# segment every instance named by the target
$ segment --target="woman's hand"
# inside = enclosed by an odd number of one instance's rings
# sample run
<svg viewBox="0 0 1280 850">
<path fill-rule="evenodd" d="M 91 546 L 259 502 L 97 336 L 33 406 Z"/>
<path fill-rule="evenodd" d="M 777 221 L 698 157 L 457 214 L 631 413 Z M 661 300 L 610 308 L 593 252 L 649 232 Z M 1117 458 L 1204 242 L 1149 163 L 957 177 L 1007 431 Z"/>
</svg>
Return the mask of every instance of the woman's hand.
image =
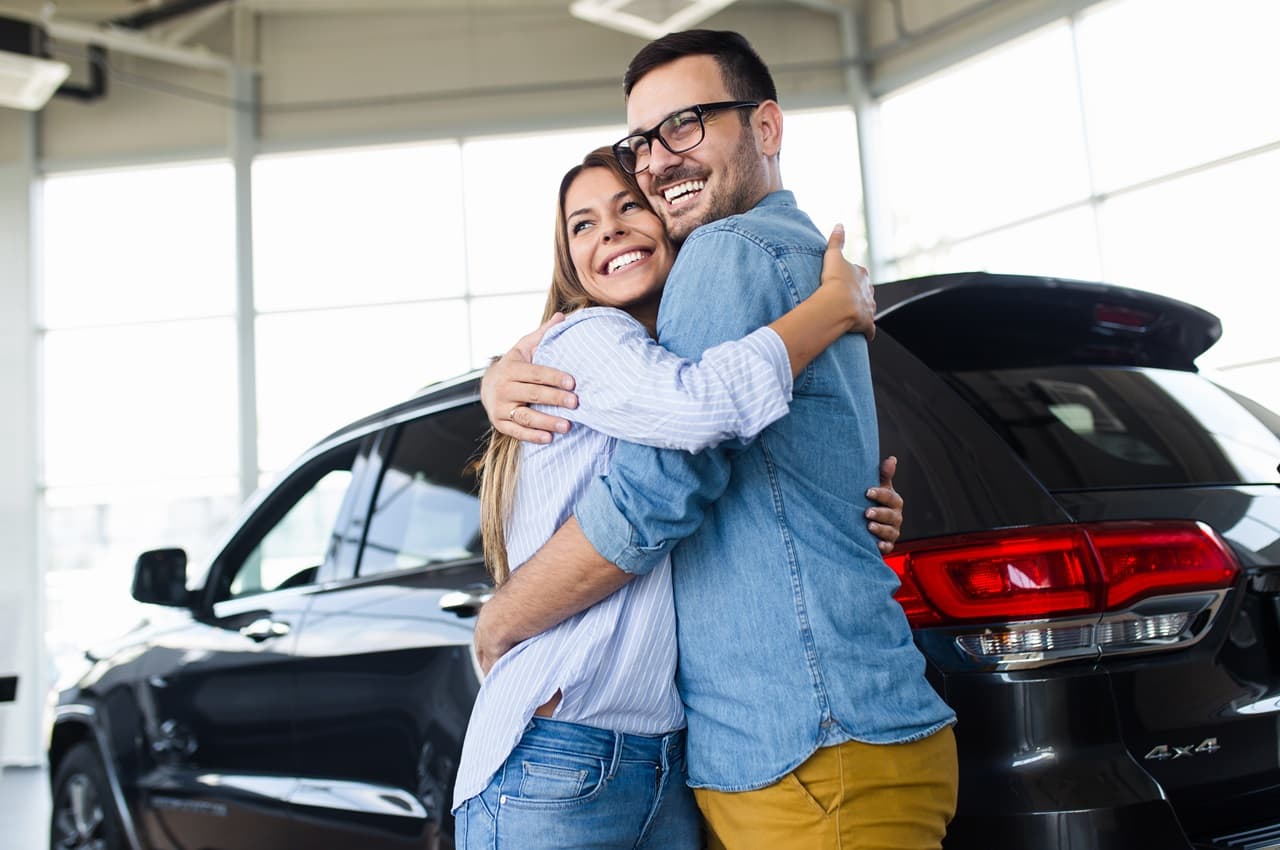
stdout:
<svg viewBox="0 0 1280 850">
<path fill-rule="evenodd" d="M 830 300 L 833 308 L 838 314 L 848 316 L 848 332 L 864 334 L 869 341 L 874 338 L 875 331 L 874 318 L 876 306 L 868 271 L 864 267 L 849 263 L 843 256 L 845 233 L 843 224 L 836 224 L 828 241 L 821 274 L 821 285 L 817 294 Z"/>
<path fill-rule="evenodd" d="M 573 377 L 560 371 L 531 363 L 534 351 L 548 329 L 563 320 L 564 315 L 557 313 L 538 328 L 518 341 L 514 347 L 491 365 L 482 378 L 480 391 L 481 401 L 491 424 L 496 431 L 526 442 L 546 443 L 550 441 L 553 433 L 565 433 L 571 424 L 566 420 L 533 410 L 529 405 L 541 404 L 570 408 L 577 407 L 577 397 L 571 392 L 561 392 L 574 389 Z"/>
</svg>

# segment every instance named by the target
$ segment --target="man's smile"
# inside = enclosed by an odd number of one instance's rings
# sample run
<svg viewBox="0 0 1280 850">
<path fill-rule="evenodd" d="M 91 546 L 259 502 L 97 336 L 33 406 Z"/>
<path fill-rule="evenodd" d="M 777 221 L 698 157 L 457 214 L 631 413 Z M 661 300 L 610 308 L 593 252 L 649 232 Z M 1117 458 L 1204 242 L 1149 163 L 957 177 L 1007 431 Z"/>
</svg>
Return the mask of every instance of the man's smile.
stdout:
<svg viewBox="0 0 1280 850">
<path fill-rule="evenodd" d="M 705 180 L 687 180 L 662 190 L 662 195 L 667 204 L 673 207 L 685 205 L 694 199 L 705 187 Z"/>
</svg>

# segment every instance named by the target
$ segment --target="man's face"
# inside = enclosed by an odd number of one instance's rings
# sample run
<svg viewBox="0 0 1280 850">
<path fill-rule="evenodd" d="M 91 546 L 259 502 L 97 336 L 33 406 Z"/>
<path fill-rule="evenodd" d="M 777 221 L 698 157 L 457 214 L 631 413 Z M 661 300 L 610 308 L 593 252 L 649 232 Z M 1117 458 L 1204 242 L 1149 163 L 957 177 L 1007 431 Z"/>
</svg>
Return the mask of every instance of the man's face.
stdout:
<svg viewBox="0 0 1280 850">
<path fill-rule="evenodd" d="M 751 127 L 742 125 L 739 109 L 714 112 L 705 118 L 705 137 L 699 145 L 681 154 L 672 154 L 656 138 L 653 142 L 648 170 L 637 175 L 639 183 L 664 221 L 671 239 L 678 244 L 700 225 L 749 210 L 767 191 L 764 163 Z M 650 71 L 635 84 L 627 102 L 627 125 L 633 132 L 649 130 L 674 112 L 698 104 L 732 100 L 713 56 L 687 56 Z"/>
</svg>

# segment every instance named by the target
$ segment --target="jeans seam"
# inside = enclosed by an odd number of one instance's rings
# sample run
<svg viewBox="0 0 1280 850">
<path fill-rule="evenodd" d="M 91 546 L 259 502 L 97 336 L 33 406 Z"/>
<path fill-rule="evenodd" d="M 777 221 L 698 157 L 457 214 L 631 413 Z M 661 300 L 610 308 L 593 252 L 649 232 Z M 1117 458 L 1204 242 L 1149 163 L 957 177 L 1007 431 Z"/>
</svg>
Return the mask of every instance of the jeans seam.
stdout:
<svg viewBox="0 0 1280 850">
<path fill-rule="evenodd" d="M 633 847 L 638 848 L 643 845 L 653 824 L 656 819 L 668 785 L 671 780 L 671 772 L 669 757 L 670 753 L 664 741 L 657 768 L 661 771 L 652 806 Z"/>
<path fill-rule="evenodd" d="M 622 759 L 623 745 L 623 737 L 622 733 L 614 732 L 614 743 L 612 756 L 607 768 L 603 783 L 606 783 L 614 779 Z"/>
</svg>

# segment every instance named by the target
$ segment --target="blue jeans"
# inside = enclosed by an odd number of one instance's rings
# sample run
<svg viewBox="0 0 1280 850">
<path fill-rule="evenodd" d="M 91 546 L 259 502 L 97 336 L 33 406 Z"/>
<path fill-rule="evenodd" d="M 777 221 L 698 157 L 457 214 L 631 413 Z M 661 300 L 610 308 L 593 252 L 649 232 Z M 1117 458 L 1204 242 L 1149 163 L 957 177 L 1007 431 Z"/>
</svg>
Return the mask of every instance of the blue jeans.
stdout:
<svg viewBox="0 0 1280 850">
<path fill-rule="evenodd" d="M 702 823 L 691 792 L 686 786 L 685 735 L 683 730 L 662 736 L 631 735 L 557 720 L 534 718 L 506 762 L 483 792 L 467 801 L 456 813 L 458 850 L 699 850 L 703 845 Z"/>
</svg>

